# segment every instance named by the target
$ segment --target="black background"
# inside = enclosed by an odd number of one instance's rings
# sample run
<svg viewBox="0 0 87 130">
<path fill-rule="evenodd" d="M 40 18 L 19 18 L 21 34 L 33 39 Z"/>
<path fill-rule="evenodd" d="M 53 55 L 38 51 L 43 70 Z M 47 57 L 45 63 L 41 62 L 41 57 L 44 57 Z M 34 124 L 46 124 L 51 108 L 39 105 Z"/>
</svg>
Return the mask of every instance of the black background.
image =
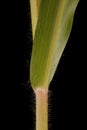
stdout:
<svg viewBox="0 0 87 130">
<path fill-rule="evenodd" d="M 17 129 L 32 130 L 34 129 L 35 121 L 35 96 L 33 91 L 30 85 L 30 81 L 28 81 L 29 77 L 29 66 L 31 54 L 32 45 L 31 24 L 29 1 L 27 0 L 15 0 L 8 3 L 4 3 L 4 6 L 2 11 L 3 13 L 3 17 L 1 21 L 5 24 L 1 27 L 3 28 L 2 34 L 4 34 L 4 37 L 2 37 L 2 61 L 1 63 L 3 67 L 1 68 L 3 72 L 2 75 L 3 79 L 2 83 L 1 88 L 3 88 L 2 95 L 1 99 L 3 104 L 3 113 L 1 110 L 2 116 L 2 121 L 4 122 L 3 129 L 5 125 L 5 127 L 11 129 Z M 52 130 L 56 130 L 69 129 L 69 130 L 77 128 L 83 128 L 85 123 L 84 116 L 85 118 L 85 86 L 86 88 L 85 80 L 85 76 L 84 76 L 86 72 L 85 66 L 86 60 L 85 55 L 85 45 L 86 43 L 85 38 L 86 38 L 85 34 L 86 26 L 85 21 L 86 23 L 86 17 L 84 14 L 86 13 L 86 9 L 83 5 L 82 1 L 80 1 L 76 10 L 72 30 L 66 47 L 64 51 L 57 69 L 49 88 L 50 92 L 49 94 L 50 96 L 49 107 L 50 111 L 49 112 L 49 129 Z"/>
</svg>

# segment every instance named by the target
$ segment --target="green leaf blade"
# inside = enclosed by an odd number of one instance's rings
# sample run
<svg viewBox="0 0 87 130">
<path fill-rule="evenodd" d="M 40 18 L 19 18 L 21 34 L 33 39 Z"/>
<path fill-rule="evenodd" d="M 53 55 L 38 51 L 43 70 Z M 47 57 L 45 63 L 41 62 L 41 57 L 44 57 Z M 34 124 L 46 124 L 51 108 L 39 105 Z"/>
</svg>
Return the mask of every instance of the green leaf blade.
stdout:
<svg viewBox="0 0 87 130">
<path fill-rule="evenodd" d="M 58 64 L 60 60 L 62 54 L 66 45 L 71 31 L 73 23 L 74 15 L 76 9 L 77 3 L 78 5 L 79 0 L 67 0 L 65 4 L 65 9 L 63 9 L 67 11 L 63 11 L 61 22 L 59 29 L 58 36 L 56 40 L 56 44 L 55 45 L 53 57 L 51 66 L 50 71 L 49 77 L 49 81 L 50 83 L 52 79 L 56 70 Z"/>
<path fill-rule="evenodd" d="M 31 11 L 31 15 L 32 23 L 32 27 L 33 39 L 34 39 L 35 32 L 38 18 L 39 13 L 39 9 L 41 0 L 30 0 L 30 3 L 31 7 L 30 5 Z"/>
<path fill-rule="evenodd" d="M 51 81 L 54 74 L 59 61 L 66 44 L 71 30 L 73 19 L 74 14 L 77 4 L 79 0 L 52 0 L 54 1 L 48 0 L 41 0 L 41 2 L 39 12 L 38 20 L 35 33 L 34 40 L 32 55 L 31 59 L 30 70 L 30 78 L 31 84 L 33 88 L 42 87 L 48 87 L 50 82 Z"/>
</svg>

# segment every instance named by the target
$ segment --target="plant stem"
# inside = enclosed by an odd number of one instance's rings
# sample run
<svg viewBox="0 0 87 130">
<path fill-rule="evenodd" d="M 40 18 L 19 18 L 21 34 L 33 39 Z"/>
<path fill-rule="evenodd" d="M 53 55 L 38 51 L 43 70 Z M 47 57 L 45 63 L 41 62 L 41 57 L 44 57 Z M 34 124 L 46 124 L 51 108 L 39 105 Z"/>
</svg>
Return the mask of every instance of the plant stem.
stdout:
<svg viewBox="0 0 87 130">
<path fill-rule="evenodd" d="M 36 130 L 48 130 L 48 89 L 42 88 L 44 89 L 39 88 L 35 90 L 36 98 Z"/>
</svg>

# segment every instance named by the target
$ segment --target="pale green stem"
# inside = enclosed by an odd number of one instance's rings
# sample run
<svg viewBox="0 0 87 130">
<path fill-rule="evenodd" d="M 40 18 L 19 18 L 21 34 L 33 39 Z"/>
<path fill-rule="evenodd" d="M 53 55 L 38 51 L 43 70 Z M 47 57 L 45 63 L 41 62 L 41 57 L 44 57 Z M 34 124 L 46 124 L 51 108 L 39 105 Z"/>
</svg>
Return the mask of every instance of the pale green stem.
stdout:
<svg viewBox="0 0 87 130">
<path fill-rule="evenodd" d="M 39 88 L 35 90 L 36 98 L 36 130 L 48 130 L 48 90 L 46 88 L 40 89 L 42 88 Z"/>
</svg>

